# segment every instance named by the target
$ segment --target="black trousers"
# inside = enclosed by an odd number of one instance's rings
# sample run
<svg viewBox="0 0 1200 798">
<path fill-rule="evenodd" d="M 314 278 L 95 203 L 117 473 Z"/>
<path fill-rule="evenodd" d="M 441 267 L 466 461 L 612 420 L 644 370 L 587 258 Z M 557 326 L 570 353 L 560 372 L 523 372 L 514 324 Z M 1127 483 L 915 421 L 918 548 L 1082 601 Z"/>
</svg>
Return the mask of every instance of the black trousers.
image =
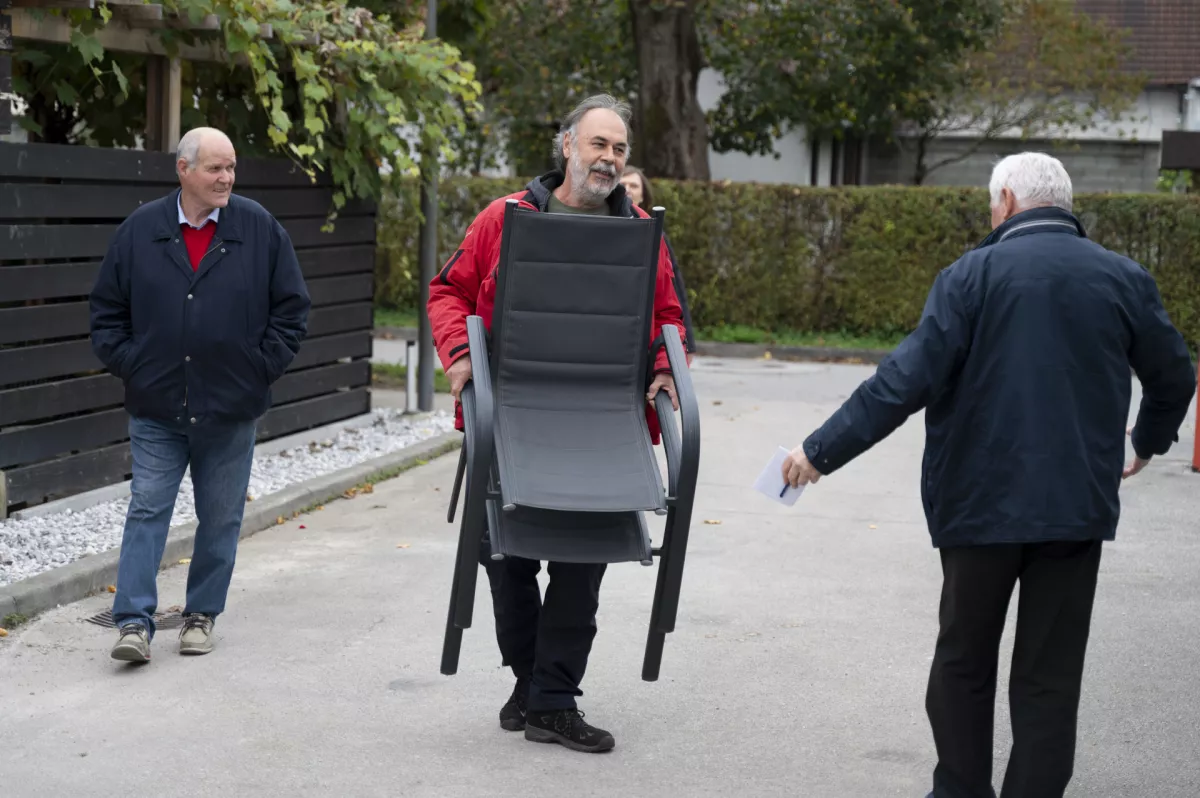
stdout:
<svg viewBox="0 0 1200 798">
<path fill-rule="evenodd" d="M 926 706 L 938 754 L 933 795 L 937 798 L 995 798 L 992 782 L 994 714 L 998 651 L 1014 583 L 1021 583 L 1009 692 L 1013 746 L 1001 793 L 1002 798 L 1061 798 L 1072 776 L 1076 744 L 1077 712 L 1102 542 L 1091 541 L 941 548 L 944 579 L 939 615 L 940 629 L 929 680 Z"/>
<path fill-rule="evenodd" d="M 487 572 L 493 601 L 498 644 L 505 663 L 510 666 L 516 677 L 530 679 L 529 710 L 539 711 L 575 708 L 595 634 L 600 585 L 607 565 L 549 562 L 547 568 L 550 579 L 543 602 L 537 577 L 542 565 L 539 561 L 513 557 L 491 561 L 489 543 L 485 537 L 480 560 Z"/>
</svg>

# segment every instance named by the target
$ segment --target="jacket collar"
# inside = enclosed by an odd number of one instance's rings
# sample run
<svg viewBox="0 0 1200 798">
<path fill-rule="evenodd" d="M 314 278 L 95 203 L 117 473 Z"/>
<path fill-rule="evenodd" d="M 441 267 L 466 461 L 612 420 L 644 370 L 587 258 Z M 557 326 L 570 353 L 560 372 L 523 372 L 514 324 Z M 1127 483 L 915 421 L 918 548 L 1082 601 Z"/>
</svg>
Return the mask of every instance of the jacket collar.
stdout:
<svg viewBox="0 0 1200 798">
<path fill-rule="evenodd" d="M 1056 207 L 1044 207 L 1027 210 L 1013 216 L 994 230 L 976 248 L 982 248 L 1015 238 L 1036 233 L 1065 233 L 1086 239 L 1087 235 L 1081 223 L 1072 213 Z"/>
<path fill-rule="evenodd" d="M 560 170 L 555 170 L 532 180 L 526 185 L 527 191 L 524 199 L 534 205 L 541 212 L 546 212 L 551 194 L 565 181 L 565 174 Z M 609 206 L 611 216 L 632 217 L 636 216 L 631 203 L 626 194 L 624 186 L 618 182 L 615 188 L 608 196 L 606 200 Z"/>
<path fill-rule="evenodd" d="M 170 194 L 156 201 L 159 205 L 154 236 L 154 240 L 167 240 L 176 236 L 179 229 L 179 200 L 180 190 L 177 189 Z M 241 197 L 231 194 L 228 205 L 221 211 L 217 220 L 217 233 L 223 241 L 242 241 L 240 220 L 242 215 Z"/>
</svg>

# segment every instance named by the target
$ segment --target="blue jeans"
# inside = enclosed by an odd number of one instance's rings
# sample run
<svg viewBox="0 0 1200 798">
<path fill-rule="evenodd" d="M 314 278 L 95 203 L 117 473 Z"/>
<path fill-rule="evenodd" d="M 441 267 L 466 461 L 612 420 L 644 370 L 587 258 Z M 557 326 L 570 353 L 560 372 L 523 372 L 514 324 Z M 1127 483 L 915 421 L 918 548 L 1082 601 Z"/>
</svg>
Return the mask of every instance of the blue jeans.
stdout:
<svg viewBox="0 0 1200 798">
<path fill-rule="evenodd" d="M 184 415 L 174 423 L 131 417 L 129 426 L 133 464 L 132 493 L 121 546 L 117 587 L 112 614 L 117 627 L 132 622 L 143 624 L 152 638 L 155 630 L 153 615 L 157 607 L 157 578 L 180 485 L 185 470 L 190 464 L 198 525 L 188 576 L 185 613 L 201 613 L 216 617 L 224 608 L 235 560 L 253 458 L 256 422 L 191 426 Z"/>
</svg>

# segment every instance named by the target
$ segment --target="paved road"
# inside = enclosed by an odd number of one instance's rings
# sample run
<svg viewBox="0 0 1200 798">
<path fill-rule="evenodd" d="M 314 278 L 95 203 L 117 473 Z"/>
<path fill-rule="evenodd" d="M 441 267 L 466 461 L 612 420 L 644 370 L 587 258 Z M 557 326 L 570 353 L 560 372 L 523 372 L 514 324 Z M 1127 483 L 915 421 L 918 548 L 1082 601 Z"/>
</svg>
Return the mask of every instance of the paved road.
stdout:
<svg viewBox="0 0 1200 798">
<path fill-rule="evenodd" d="M 940 569 L 924 528 L 917 491 L 922 432 L 917 418 L 867 456 L 805 494 L 794 509 L 779 508 L 746 488 L 776 445 L 797 443 L 867 374 L 868 368 L 700 359 L 695 378 L 704 400 L 704 466 L 678 629 L 668 640 L 660 683 L 638 680 L 655 572 L 634 564 L 611 568 L 605 582 L 597 641 L 581 704 L 592 720 L 617 734 L 618 748 L 610 755 L 588 757 L 500 731 L 495 714 L 512 686 L 495 649 L 484 579 L 458 676 L 440 676 L 438 662 L 455 539 L 443 515 L 455 460 L 451 456 L 244 542 L 227 614 L 218 621 L 219 650 L 206 658 L 185 659 L 173 654 L 174 634 L 160 633 L 151 666 L 134 670 L 107 659 L 113 633 L 80 621 L 108 607 L 105 596 L 59 609 L 0 644 L 0 794 L 16 797 L 147 794 L 158 796 L 456 796 L 540 794 L 615 796 L 924 796 L 934 755 L 923 709 L 924 682 L 934 640 Z M 1183 446 L 1125 488 L 1126 515 L 1119 541 L 1105 551 L 1082 708 L 1079 754 L 1071 796 L 1195 796 L 1200 790 L 1200 669 L 1196 668 L 1200 616 L 1200 478 L 1187 472 Z M 175 567 L 160 578 L 164 606 L 182 601 L 185 569 Z M 1007 750 L 1007 712 L 997 714 L 999 766 Z"/>
</svg>

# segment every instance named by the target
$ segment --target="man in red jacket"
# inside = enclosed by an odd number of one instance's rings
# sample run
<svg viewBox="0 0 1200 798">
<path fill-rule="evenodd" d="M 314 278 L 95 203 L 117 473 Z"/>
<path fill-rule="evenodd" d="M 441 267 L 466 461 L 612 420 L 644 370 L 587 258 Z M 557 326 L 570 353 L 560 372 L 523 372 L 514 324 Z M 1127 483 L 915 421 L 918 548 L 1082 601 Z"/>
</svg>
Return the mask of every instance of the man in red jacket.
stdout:
<svg viewBox="0 0 1200 798">
<path fill-rule="evenodd" d="M 619 180 L 629 154 L 628 129 L 629 107 L 606 94 L 588 98 L 567 115 L 554 142 L 554 156 L 559 169 L 532 181 L 525 191 L 493 201 L 468 227 L 462 243 L 431 283 L 427 309 L 436 346 L 456 401 L 471 376 L 466 327 L 466 317 L 477 314 L 491 328 L 505 201 L 516 198 L 525 209 L 555 213 L 578 213 L 645 218 L 647 214 L 631 204 Z M 543 605 L 536 577 L 542 563 L 513 557 L 495 563 L 481 550 L 481 562 L 489 576 L 500 651 L 516 677 L 516 687 L 499 714 L 503 729 L 524 732 L 527 740 L 559 743 L 574 750 L 592 752 L 609 751 L 615 744 L 612 734 L 587 724 L 575 704 L 596 630 L 599 586 L 606 568 L 603 564 L 548 563 L 550 582 Z M 685 337 L 680 303 L 674 289 L 670 254 L 664 242 L 660 248 L 652 336 L 659 337 L 664 326 L 675 325 Z M 676 406 L 675 387 L 663 348 L 656 353 L 655 376 L 647 392 L 648 403 L 661 390 L 667 391 Z M 658 423 L 651 404 L 647 404 L 647 416 L 653 440 L 658 441 Z M 461 407 L 455 423 L 461 429 Z"/>
</svg>

